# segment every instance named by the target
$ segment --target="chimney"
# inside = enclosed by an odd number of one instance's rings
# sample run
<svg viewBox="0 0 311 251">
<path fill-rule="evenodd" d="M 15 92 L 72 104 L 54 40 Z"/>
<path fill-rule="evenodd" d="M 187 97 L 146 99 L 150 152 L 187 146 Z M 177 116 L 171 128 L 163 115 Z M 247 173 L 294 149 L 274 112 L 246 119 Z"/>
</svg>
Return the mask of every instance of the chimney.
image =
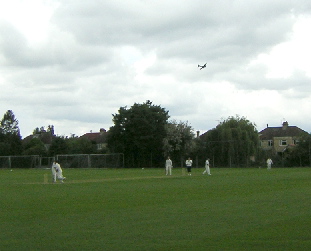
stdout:
<svg viewBox="0 0 311 251">
<path fill-rule="evenodd" d="M 200 131 L 196 131 L 197 135 L 197 139 L 199 137 Z"/>
<path fill-rule="evenodd" d="M 284 123 L 283 121 L 282 128 L 284 130 L 286 130 L 288 126 L 288 122 L 286 120 Z"/>
</svg>

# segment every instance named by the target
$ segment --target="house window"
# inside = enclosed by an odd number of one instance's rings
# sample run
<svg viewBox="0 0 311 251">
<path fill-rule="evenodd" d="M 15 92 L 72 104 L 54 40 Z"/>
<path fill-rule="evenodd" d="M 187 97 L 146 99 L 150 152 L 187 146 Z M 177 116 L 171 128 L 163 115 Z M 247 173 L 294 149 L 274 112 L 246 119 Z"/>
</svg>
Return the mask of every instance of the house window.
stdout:
<svg viewBox="0 0 311 251">
<path fill-rule="evenodd" d="M 299 140 L 295 139 L 293 141 L 294 146 L 295 144 L 296 146 L 299 142 Z"/>
<path fill-rule="evenodd" d="M 273 140 L 268 140 L 268 146 L 273 146 Z"/>
<path fill-rule="evenodd" d="M 279 142 L 280 146 L 287 146 L 287 140 L 280 140 Z"/>
</svg>

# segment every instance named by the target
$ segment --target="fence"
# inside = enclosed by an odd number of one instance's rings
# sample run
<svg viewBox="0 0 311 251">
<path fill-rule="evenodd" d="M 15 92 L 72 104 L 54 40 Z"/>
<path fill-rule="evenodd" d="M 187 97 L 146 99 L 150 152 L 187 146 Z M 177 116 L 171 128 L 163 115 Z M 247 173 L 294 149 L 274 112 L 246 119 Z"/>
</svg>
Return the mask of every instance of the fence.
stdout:
<svg viewBox="0 0 311 251">
<path fill-rule="evenodd" d="M 76 154 L 62 155 L 58 155 L 56 156 L 56 160 L 60 163 L 62 167 L 67 168 L 117 168 L 124 167 L 124 155 L 121 153 L 116 153 L 114 154 Z"/>
<path fill-rule="evenodd" d="M 40 167 L 40 156 L 36 155 L 30 155 L 28 156 L 0 156 L 0 168 L 33 168 Z"/>
<path fill-rule="evenodd" d="M 55 157 L 40 157 L 39 155 L 17 156 L 0 156 L 0 168 L 51 168 L 52 163 L 56 159 L 60 163 L 63 168 L 117 168 L 124 167 L 124 155 L 121 153 L 117 153 L 113 154 L 80 154 L 62 155 L 58 155 L 54 158 Z"/>
</svg>

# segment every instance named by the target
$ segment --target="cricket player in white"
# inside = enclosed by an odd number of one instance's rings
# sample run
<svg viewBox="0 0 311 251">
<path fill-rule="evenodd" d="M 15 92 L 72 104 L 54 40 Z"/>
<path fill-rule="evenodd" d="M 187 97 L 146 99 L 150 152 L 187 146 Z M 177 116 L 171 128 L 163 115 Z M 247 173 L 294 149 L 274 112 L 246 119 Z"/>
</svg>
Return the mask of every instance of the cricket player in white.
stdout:
<svg viewBox="0 0 311 251">
<path fill-rule="evenodd" d="M 168 157 L 165 164 L 166 170 L 166 175 L 172 175 L 172 162 L 170 158 L 171 157 Z"/>
<path fill-rule="evenodd" d="M 188 175 L 192 176 L 191 175 L 192 161 L 190 158 L 190 157 L 186 160 L 185 164 L 186 162 L 187 172 L 188 170 Z"/>
<path fill-rule="evenodd" d="M 203 173 L 204 174 L 208 173 L 206 174 L 211 175 L 210 170 L 209 163 L 209 159 L 206 159 L 205 165 L 205 169 Z"/>
<path fill-rule="evenodd" d="M 266 162 L 267 164 L 267 169 L 270 170 L 271 168 L 271 164 L 272 166 L 273 162 L 269 157 Z"/>
<path fill-rule="evenodd" d="M 62 167 L 61 169 L 60 164 L 55 161 L 54 161 L 52 165 L 52 172 L 53 182 L 55 183 L 57 179 L 61 181 L 62 184 L 63 182 L 63 180 L 67 178 L 63 176 L 62 171 Z"/>
</svg>

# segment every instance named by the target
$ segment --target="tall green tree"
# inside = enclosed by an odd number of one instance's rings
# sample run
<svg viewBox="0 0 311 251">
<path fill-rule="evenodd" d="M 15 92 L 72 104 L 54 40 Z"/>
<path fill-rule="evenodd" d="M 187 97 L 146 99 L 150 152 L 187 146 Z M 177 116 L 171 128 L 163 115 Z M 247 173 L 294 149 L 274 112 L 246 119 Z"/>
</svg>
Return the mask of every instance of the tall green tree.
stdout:
<svg viewBox="0 0 311 251">
<path fill-rule="evenodd" d="M 92 143 L 89 139 L 85 138 L 71 137 L 68 139 L 66 139 L 66 140 L 68 147 L 68 152 L 71 154 L 92 154 L 96 152 L 96 144 L 92 144 Z"/>
<path fill-rule="evenodd" d="M 165 157 L 170 156 L 172 160 L 178 161 L 176 160 L 183 162 L 185 155 L 189 155 L 194 151 L 195 145 L 193 129 L 188 123 L 189 122 L 184 122 L 180 121 L 179 124 L 176 120 L 172 120 L 165 125 L 166 136 L 163 140 L 163 152 Z"/>
<path fill-rule="evenodd" d="M 4 115 L 1 121 L 1 131 L 5 134 L 11 134 L 20 135 L 20 131 L 18 125 L 19 122 L 18 121 L 15 117 L 15 116 L 12 110 L 8 110 Z"/>
<path fill-rule="evenodd" d="M 284 164 L 287 166 L 311 166 L 311 134 L 302 134 L 297 146 L 290 148 L 286 149 L 286 151 L 282 154 L 284 154 L 285 162 Z"/>
<path fill-rule="evenodd" d="M 7 155 L 20 155 L 22 152 L 22 141 L 18 124 L 18 120 L 16 119 L 14 114 L 12 110 L 8 110 L 4 115 L 1 121 L 0 132 L 0 155 L 4 156 Z"/>
<path fill-rule="evenodd" d="M 53 138 L 51 145 L 49 149 L 49 156 L 54 156 L 58 154 L 69 154 L 69 147 L 67 142 L 65 138 L 61 136 L 56 136 L 58 137 Z"/>
<path fill-rule="evenodd" d="M 129 108 L 125 107 L 120 108 L 117 114 L 113 114 L 113 118 L 114 126 L 111 127 L 108 134 L 108 148 L 113 152 L 119 152 L 124 153 L 126 165 L 130 167 L 152 166 L 156 166 L 163 162 L 162 147 L 163 138 L 165 137 L 166 133 L 165 126 L 169 117 L 168 113 L 165 109 L 158 105 L 153 105 L 151 101 L 147 100 L 145 103 L 141 104 L 136 103 Z"/>
<path fill-rule="evenodd" d="M 25 143 L 23 147 L 24 148 L 23 153 L 23 155 L 35 155 L 46 156 L 47 154 L 47 150 L 43 142 L 38 138 L 32 138 L 29 142 Z"/>
<path fill-rule="evenodd" d="M 230 117 L 222 122 L 215 128 L 206 133 L 204 137 L 205 149 L 206 155 L 212 160 L 214 164 L 222 166 L 237 166 L 235 167 L 244 166 L 250 166 L 252 157 L 256 157 L 259 145 L 258 132 L 255 124 L 254 124 L 244 117 L 237 116 L 235 117 Z"/>
<path fill-rule="evenodd" d="M 47 130 L 46 130 L 44 126 L 39 127 L 41 128 L 36 127 L 33 131 L 33 135 L 34 135 L 49 133 L 50 135 L 54 135 L 54 126 L 52 125 L 48 125 Z"/>
</svg>

